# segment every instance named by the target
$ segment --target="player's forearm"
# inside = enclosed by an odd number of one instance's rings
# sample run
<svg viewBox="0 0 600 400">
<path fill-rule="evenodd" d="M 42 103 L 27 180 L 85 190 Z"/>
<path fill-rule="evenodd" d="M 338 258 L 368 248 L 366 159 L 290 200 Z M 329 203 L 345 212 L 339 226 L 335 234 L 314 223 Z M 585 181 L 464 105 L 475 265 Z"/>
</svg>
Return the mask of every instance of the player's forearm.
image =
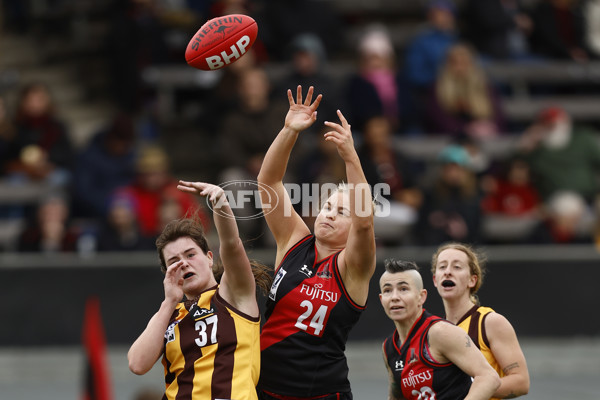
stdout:
<svg viewBox="0 0 600 400">
<path fill-rule="evenodd" d="M 352 212 L 353 223 L 356 228 L 359 228 L 360 226 L 369 227 L 373 224 L 372 213 L 373 212 L 371 191 L 363 172 L 358 156 L 356 158 L 346 162 L 346 173 L 351 195 L 350 199 Z"/>
<path fill-rule="evenodd" d="M 528 393 L 530 384 L 529 378 L 518 374 L 503 376 L 500 381 L 501 383 L 499 388 L 495 392 L 493 397 L 500 398 L 513 398 L 525 395 Z"/>
<path fill-rule="evenodd" d="M 288 128 L 284 127 L 279 133 L 269 148 L 264 158 L 258 177 L 258 181 L 266 184 L 278 182 L 283 180 L 291 152 L 297 139 L 299 132 Z"/>
<path fill-rule="evenodd" d="M 146 328 L 134 343 L 129 350 L 128 355 L 129 368 L 134 373 L 140 375 L 144 374 L 150 370 L 155 363 L 162 352 L 164 341 L 164 336 L 171 316 L 175 308 L 176 303 L 165 299 L 161 304 L 159 310 L 150 320 Z"/>
<path fill-rule="evenodd" d="M 465 400 L 489 400 L 500 384 L 500 380 L 497 374 L 487 374 L 485 375 L 481 375 L 474 377 L 473 382 L 467 396 L 466 395 Z"/>
<path fill-rule="evenodd" d="M 237 245 L 239 241 L 239 232 L 235 217 L 228 202 L 225 200 L 221 200 L 213 207 L 213 218 L 219 239 L 220 246 L 226 248 L 233 245 Z"/>
</svg>

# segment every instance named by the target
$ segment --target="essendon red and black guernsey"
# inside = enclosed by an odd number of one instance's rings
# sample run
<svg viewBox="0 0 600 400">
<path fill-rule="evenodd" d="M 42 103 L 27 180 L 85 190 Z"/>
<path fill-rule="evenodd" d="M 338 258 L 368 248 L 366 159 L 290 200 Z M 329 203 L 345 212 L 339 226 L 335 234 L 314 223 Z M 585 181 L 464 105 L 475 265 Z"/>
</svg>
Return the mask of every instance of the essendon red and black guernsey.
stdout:
<svg viewBox="0 0 600 400">
<path fill-rule="evenodd" d="M 384 348 L 386 360 L 396 383 L 401 389 L 404 398 L 408 400 L 428 399 L 445 400 L 463 399 L 468 394 L 472 379 L 455 365 L 451 363 L 442 364 L 436 363 L 428 353 L 427 335 L 430 328 L 433 324 L 445 320 L 431 314 L 424 310 L 420 318 L 416 321 L 404 343 L 399 344 L 398 330 L 394 330 L 393 334 L 384 341 Z"/>
<path fill-rule="evenodd" d="M 339 393 L 350 392 L 347 361 L 344 354 L 346 342 L 350 331 L 358 320 L 365 306 L 353 302 L 347 294 L 340 276 L 337 263 L 339 252 L 320 260 L 316 250 L 314 235 L 309 235 L 298 242 L 287 252 L 276 271 L 266 307 L 266 321 L 261 332 L 261 372 L 259 384 L 260 389 L 281 395 L 299 397 L 312 397 L 330 393 Z"/>
</svg>

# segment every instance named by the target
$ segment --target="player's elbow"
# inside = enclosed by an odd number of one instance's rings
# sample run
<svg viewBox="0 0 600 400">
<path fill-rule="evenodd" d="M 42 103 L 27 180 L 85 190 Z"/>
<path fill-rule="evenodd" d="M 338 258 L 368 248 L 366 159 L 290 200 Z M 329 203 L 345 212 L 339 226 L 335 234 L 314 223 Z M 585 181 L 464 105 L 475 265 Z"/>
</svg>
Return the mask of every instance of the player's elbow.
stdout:
<svg viewBox="0 0 600 400">
<path fill-rule="evenodd" d="M 147 363 L 143 362 L 144 361 L 130 355 L 128 355 L 128 365 L 131 372 L 137 375 L 143 375 L 148 372 L 151 368 L 151 367 L 152 366 L 148 367 Z"/>
<path fill-rule="evenodd" d="M 499 388 L 501 384 L 501 380 L 497 372 L 492 370 L 488 375 L 490 376 L 491 385 L 495 386 L 494 387 L 494 393 Z"/>
<path fill-rule="evenodd" d="M 528 394 L 529 392 L 530 384 L 530 380 L 528 376 L 524 377 L 521 377 L 521 379 L 519 379 L 517 384 L 513 392 L 516 396 L 523 396 Z"/>
</svg>

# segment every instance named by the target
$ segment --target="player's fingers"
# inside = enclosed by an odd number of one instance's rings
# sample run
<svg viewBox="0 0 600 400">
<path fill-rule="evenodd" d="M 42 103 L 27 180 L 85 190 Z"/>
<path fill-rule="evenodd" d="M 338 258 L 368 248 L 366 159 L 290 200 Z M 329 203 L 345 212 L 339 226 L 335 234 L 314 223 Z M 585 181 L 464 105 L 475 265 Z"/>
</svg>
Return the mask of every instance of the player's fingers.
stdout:
<svg viewBox="0 0 600 400">
<path fill-rule="evenodd" d="M 301 85 L 298 85 L 297 87 L 296 100 L 296 104 L 302 104 L 302 89 Z"/>
<path fill-rule="evenodd" d="M 342 132 L 344 129 L 340 124 L 333 122 L 329 121 L 325 121 L 324 124 L 329 127 L 338 132 Z"/>
<path fill-rule="evenodd" d="M 337 113 L 337 114 L 344 127 L 349 127 L 350 125 L 349 126 L 348 122 L 340 110 L 338 108 Z"/>
<path fill-rule="evenodd" d="M 310 86 L 307 93 L 306 97 L 304 101 L 304 105 L 306 106 L 310 106 L 312 101 L 313 91 L 314 93 L 314 87 L 312 86 Z"/>
<path fill-rule="evenodd" d="M 295 104 L 294 101 L 291 89 L 288 89 L 287 94 L 290 107 L 291 106 Z"/>
<path fill-rule="evenodd" d="M 312 109 L 315 110 L 317 109 L 322 99 L 322 94 L 319 94 L 311 106 Z"/>
</svg>

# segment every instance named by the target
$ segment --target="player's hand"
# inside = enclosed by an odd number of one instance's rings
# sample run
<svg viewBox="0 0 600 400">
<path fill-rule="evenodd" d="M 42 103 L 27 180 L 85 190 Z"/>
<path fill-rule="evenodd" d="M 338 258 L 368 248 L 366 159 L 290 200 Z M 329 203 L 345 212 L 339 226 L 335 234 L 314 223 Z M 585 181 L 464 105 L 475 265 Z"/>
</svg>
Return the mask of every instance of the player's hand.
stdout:
<svg viewBox="0 0 600 400">
<path fill-rule="evenodd" d="M 355 148 L 350 125 L 340 110 L 337 110 L 337 114 L 340 120 L 340 124 L 328 121 L 323 124 L 332 129 L 332 130 L 325 133 L 324 137 L 326 141 L 334 143 L 336 146 L 340 157 L 345 161 L 350 161 L 352 158 L 357 156 L 356 150 Z"/>
<path fill-rule="evenodd" d="M 165 293 L 165 299 L 171 301 L 175 303 L 179 302 L 183 297 L 183 283 L 184 281 L 182 267 L 184 262 L 180 260 L 171 264 L 167 268 L 163 282 L 164 289 Z"/>
<path fill-rule="evenodd" d="M 317 109 L 323 96 L 320 93 L 313 102 L 312 99 L 314 91 L 314 86 L 309 87 L 306 97 L 303 102 L 302 87 L 298 85 L 295 100 L 292 94 L 292 91 L 288 89 L 287 93 L 290 107 L 285 119 L 285 127 L 297 132 L 299 132 L 308 128 L 316 121 L 317 115 Z"/>
<path fill-rule="evenodd" d="M 195 194 L 206 197 L 211 203 L 214 208 L 219 208 L 228 203 L 227 198 L 223 189 L 219 186 L 203 182 L 192 182 L 184 181 L 180 180 L 177 188 L 181 191 L 189 193 Z"/>
</svg>

